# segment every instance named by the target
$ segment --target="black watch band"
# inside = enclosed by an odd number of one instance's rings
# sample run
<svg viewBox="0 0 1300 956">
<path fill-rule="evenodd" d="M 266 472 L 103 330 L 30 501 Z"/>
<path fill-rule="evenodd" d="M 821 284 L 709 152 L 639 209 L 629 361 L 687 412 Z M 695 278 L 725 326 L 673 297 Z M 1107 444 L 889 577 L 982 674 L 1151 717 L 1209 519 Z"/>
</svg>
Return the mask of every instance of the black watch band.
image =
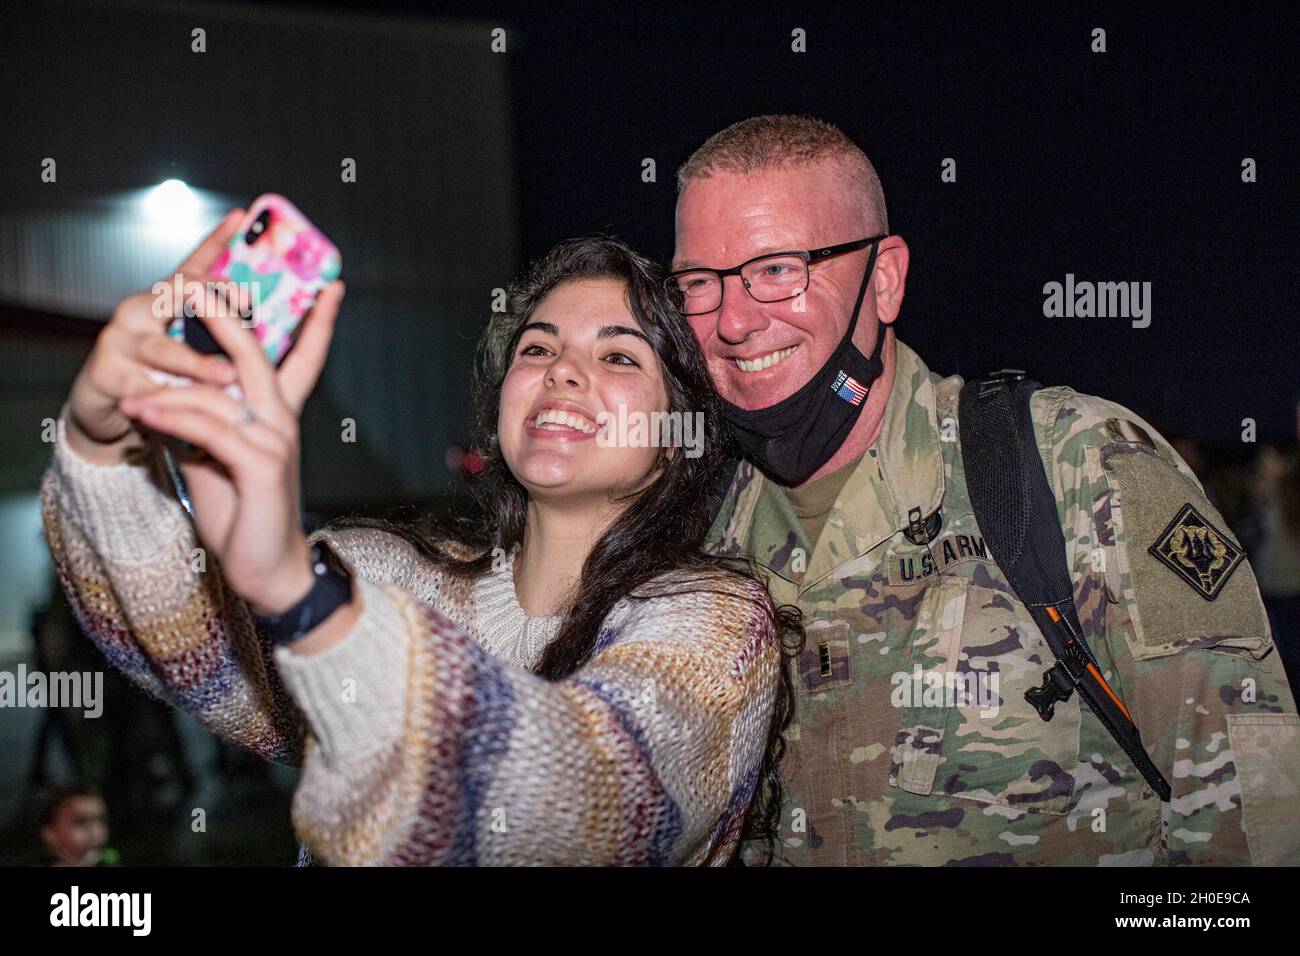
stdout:
<svg viewBox="0 0 1300 956">
<path fill-rule="evenodd" d="M 319 540 L 311 546 L 310 556 L 313 575 L 313 586 L 301 600 L 280 614 L 272 615 L 253 615 L 257 627 L 277 645 L 288 644 L 303 636 L 317 626 L 339 607 L 351 600 L 353 592 L 352 574 L 325 540 Z"/>
</svg>

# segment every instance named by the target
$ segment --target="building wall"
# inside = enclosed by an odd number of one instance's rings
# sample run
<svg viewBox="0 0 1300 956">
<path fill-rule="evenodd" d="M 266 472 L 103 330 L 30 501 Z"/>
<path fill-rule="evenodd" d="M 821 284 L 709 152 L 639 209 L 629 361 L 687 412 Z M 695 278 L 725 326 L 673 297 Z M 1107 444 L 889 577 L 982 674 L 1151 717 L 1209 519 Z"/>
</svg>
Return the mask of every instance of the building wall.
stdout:
<svg viewBox="0 0 1300 956">
<path fill-rule="evenodd" d="M 228 205 L 246 204 L 262 192 L 284 193 L 339 245 L 348 292 L 326 372 L 304 415 L 304 499 L 308 511 L 328 512 L 435 497 L 455 486 L 443 456 L 464 434 L 474 344 L 488 317 L 493 289 L 506 285 L 519 266 L 510 97 L 505 58 L 491 51 L 491 24 L 388 19 L 323 11 L 212 4 L 161 5 L 119 3 L 49 6 L 6 11 L 7 53 L 7 116 L 0 151 L 0 433 L 1 553 L 20 548 L 39 565 L 39 542 L 29 541 L 37 483 L 50 455 L 41 422 L 56 415 L 96 329 L 123 295 L 167 276 Z M 32 603 L 44 598 L 41 574 L 0 575 L 0 650 L 17 646 Z M 189 224 L 150 220 L 140 204 L 146 190 L 171 177 L 195 187 L 204 202 Z M 343 159 L 356 160 L 356 183 L 341 182 Z M 192 52 L 193 29 L 206 30 L 206 53 Z M 55 159 L 56 182 L 41 181 L 44 159 Z M 356 442 L 342 442 L 343 419 L 355 421 Z M 79 317 L 85 330 L 65 334 Z"/>
</svg>

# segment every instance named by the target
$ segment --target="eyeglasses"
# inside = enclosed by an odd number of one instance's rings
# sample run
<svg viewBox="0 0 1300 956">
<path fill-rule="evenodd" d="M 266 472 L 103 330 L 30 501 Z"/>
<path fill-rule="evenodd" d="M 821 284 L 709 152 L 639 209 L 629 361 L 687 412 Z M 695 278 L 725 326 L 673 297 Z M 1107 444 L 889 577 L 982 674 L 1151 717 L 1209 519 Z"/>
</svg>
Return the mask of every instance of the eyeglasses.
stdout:
<svg viewBox="0 0 1300 956">
<path fill-rule="evenodd" d="M 684 299 L 684 311 L 687 316 L 706 314 L 718 310 L 722 302 L 725 276 L 739 275 L 748 294 L 758 302 L 769 303 L 793 298 L 806 291 L 809 280 L 808 268 L 810 264 L 862 249 L 889 236 L 885 233 L 859 240 L 820 249 L 771 253 L 756 257 L 730 269 L 691 268 L 670 273 L 664 280 L 666 287 L 680 291 Z"/>
</svg>

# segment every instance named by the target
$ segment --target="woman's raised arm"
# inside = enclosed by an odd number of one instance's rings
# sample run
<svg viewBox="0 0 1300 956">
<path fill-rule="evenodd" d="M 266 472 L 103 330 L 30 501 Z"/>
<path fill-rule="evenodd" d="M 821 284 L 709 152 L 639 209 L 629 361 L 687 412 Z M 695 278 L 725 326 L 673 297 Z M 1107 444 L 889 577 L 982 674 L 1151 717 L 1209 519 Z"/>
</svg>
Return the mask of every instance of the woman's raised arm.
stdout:
<svg viewBox="0 0 1300 956">
<path fill-rule="evenodd" d="M 217 733 L 275 761 L 297 762 L 304 732 L 301 717 L 281 686 L 267 645 L 254 631 L 244 588 L 234 587 L 233 580 L 256 580 L 270 600 L 296 586 L 306 573 L 305 563 L 285 558 L 307 552 L 296 509 L 277 500 L 272 521 L 259 500 L 241 508 L 230 473 L 210 458 L 181 464 L 194 506 L 198 532 L 161 472 L 159 449 L 150 423 L 131 413 L 132 403 L 176 400 L 214 393 L 233 405 L 224 389 L 237 382 L 265 417 L 246 430 L 255 441 L 296 450 L 296 417 L 324 362 L 343 288 L 337 281 L 323 292 L 306 321 L 295 351 L 278 371 L 273 371 L 238 318 L 250 305 L 246 294 L 235 289 L 239 301 L 227 301 L 211 290 L 212 269 L 243 213 L 236 208 L 176 270 L 185 289 L 195 291 L 189 304 L 236 360 L 202 354 L 165 334 L 170 315 L 149 291 L 129 296 L 118 305 L 79 373 L 59 419 L 54 457 L 41 485 L 46 538 L 58 573 L 85 630 L 112 663 L 149 692 L 196 716 Z M 263 534 L 252 554 L 228 547 L 236 521 L 262 526 Z M 290 480 L 268 473 L 279 500 L 296 496 L 296 471 Z M 164 384 L 178 375 L 192 382 L 184 388 Z M 250 351 L 263 363 L 249 376 Z"/>
<path fill-rule="evenodd" d="M 231 592 L 217 563 L 199 545 L 188 517 L 172 491 L 161 483 L 147 462 L 100 465 L 83 459 L 68 446 L 62 425 L 53 460 L 42 481 L 42 506 L 45 534 L 56 571 L 83 629 L 112 665 L 152 695 L 196 717 L 215 733 L 273 761 L 295 764 L 300 760 L 303 729 L 301 717 L 280 684 L 267 644 L 256 636 L 246 604 Z"/>
</svg>

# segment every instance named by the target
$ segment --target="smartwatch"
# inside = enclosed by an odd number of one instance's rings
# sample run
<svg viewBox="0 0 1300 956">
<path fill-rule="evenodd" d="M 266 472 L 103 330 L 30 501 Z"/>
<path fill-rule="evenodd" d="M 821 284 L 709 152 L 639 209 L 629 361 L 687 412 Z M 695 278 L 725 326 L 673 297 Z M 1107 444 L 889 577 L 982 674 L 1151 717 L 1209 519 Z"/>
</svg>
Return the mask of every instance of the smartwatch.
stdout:
<svg viewBox="0 0 1300 956">
<path fill-rule="evenodd" d="M 274 615 L 253 615 L 257 628 L 277 645 L 284 645 L 294 642 L 317 626 L 339 607 L 351 600 L 353 593 L 352 573 L 323 538 L 311 546 L 310 557 L 313 580 L 312 587 L 302 599 L 282 613 Z"/>
</svg>

